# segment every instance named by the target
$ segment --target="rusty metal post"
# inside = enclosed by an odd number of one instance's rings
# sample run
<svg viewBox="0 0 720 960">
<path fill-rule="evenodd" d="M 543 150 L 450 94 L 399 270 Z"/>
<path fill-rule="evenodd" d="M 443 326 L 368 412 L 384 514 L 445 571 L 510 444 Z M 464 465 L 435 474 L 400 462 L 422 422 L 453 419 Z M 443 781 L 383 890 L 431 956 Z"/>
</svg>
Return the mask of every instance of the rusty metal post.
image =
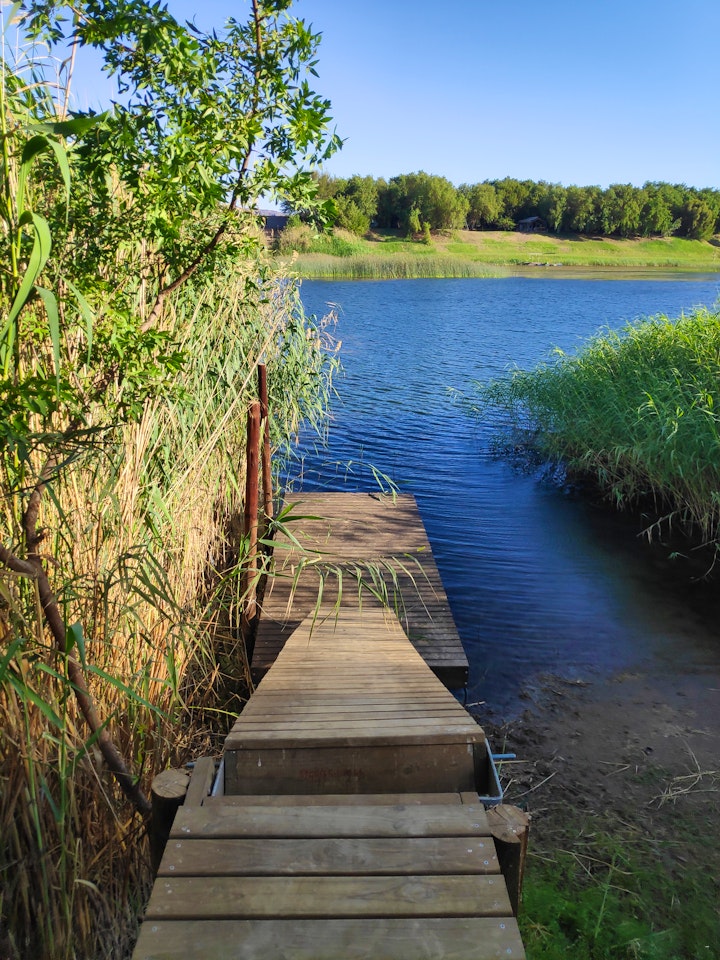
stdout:
<svg viewBox="0 0 720 960">
<path fill-rule="evenodd" d="M 273 499 L 271 465 L 269 414 L 267 383 L 267 369 L 265 364 L 258 364 L 258 382 L 260 406 L 260 413 L 262 424 L 263 434 L 261 455 L 262 461 L 263 503 L 265 518 L 265 527 L 273 515 Z"/>
<path fill-rule="evenodd" d="M 246 564 L 246 586 L 245 619 L 250 622 L 256 614 L 256 595 L 258 562 L 257 558 L 258 532 L 259 464 L 260 432 L 260 401 L 254 401 L 248 410 L 247 429 L 246 480 L 245 493 L 244 531 L 248 541 L 248 552 Z"/>
</svg>

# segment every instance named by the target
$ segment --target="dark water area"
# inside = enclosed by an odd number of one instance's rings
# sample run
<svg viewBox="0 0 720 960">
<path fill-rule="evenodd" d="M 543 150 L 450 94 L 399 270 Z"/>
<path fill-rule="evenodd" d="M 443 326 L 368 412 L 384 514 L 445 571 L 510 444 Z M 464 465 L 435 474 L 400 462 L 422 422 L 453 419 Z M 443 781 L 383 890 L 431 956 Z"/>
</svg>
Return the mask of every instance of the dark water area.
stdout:
<svg viewBox="0 0 720 960">
<path fill-rule="evenodd" d="M 416 496 L 470 664 L 469 702 L 485 701 L 494 713 L 507 717 L 519 712 L 522 694 L 549 673 L 572 678 L 603 676 L 647 662 L 664 671 L 681 661 L 683 670 L 720 670 L 720 641 L 717 627 L 720 610 L 717 587 L 697 580 L 697 567 L 668 559 L 672 547 L 658 544 L 650 550 L 639 535 L 643 518 L 616 515 L 550 481 L 543 470 L 523 470 L 496 454 L 497 423 L 470 418 L 456 397 L 472 393 L 473 383 L 502 375 L 514 365 L 527 368 L 549 358 L 554 346 L 570 352 L 603 327 L 618 328 L 635 318 L 663 313 L 674 318 L 698 305 L 714 306 L 720 294 L 720 275 L 691 281 L 536 279 L 303 282 L 302 297 L 306 310 L 320 316 L 335 308 L 344 369 L 325 448 L 304 443 L 301 459 L 293 469 L 294 489 L 376 490 L 372 467 L 387 475 L 400 490 Z"/>
</svg>

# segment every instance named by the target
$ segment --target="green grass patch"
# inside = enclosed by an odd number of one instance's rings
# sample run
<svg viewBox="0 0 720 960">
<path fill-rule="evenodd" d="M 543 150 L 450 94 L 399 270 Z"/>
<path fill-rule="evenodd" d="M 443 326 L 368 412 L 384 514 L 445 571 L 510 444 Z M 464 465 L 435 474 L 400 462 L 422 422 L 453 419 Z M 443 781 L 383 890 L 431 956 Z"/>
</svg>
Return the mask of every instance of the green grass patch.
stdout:
<svg viewBox="0 0 720 960">
<path fill-rule="evenodd" d="M 336 279 L 357 277 L 366 270 L 350 262 L 355 258 L 382 261 L 376 272 L 377 279 L 396 276 L 421 277 L 432 275 L 453 277 L 498 275 L 496 268 L 505 267 L 507 272 L 523 272 L 539 262 L 553 264 L 553 269 L 580 268 L 647 270 L 720 271 L 720 245 L 714 241 L 697 241 L 680 238 L 660 238 L 629 240 L 596 237 L 543 235 L 496 231 L 483 232 L 462 230 L 446 235 L 434 234 L 430 245 L 401 237 L 396 230 L 374 233 L 365 238 L 357 238 L 343 230 L 311 240 L 302 232 L 294 243 L 291 234 L 281 241 L 281 252 L 285 255 L 293 249 L 300 255 L 295 268 L 306 278 L 332 275 Z M 433 272 L 426 266 L 415 270 L 407 265 L 389 266 L 387 259 L 396 257 L 413 260 L 434 260 Z M 325 264 L 319 274 L 320 262 L 310 254 L 320 254 L 335 257 L 341 265 L 331 272 Z M 494 268 L 488 272 L 479 271 L 478 263 Z"/>
<path fill-rule="evenodd" d="M 434 255 L 429 251 L 422 255 L 395 254 L 391 255 L 355 255 L 341 259 L 325 255 L 300 254 L 292 265 L 300 276 L 309 279 L 369 279 L 373 280 L 394 279 L 424 279 L 490 277 L 506 275 L 507 271 L 502 268 L 451 257 Z"/>
<path fill-rule="evenodd" d="M 718 882 L 709 877 L 705 868 L 691 864 L 680 870 L 674 860 L 674 850 L 668 845 L 631 834 L 622 837 L 598 830 L 574 839 L 564 851 L 529 856 L 520 925 L 529 960 L 697 960 L 710 956 L 720 940 L 720 917 L 717 910 Z"/>
</svg>

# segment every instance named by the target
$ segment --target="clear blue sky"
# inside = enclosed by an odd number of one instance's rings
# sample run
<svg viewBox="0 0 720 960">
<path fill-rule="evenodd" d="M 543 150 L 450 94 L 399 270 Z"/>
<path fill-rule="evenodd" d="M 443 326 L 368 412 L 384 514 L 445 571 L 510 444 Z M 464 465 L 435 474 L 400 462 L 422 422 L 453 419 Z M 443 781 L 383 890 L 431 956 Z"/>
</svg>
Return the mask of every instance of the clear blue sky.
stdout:
<svg viewBox="0 0 720 960">
<path fill-rule="evenodd" d="M 323 33 L 315 89 L 331 100 L 337 131 L 346 141 L 343 151 L 328 163 L 326 171 L 339 177 L 356 173 L 387 177 L 420 169 L 446 177 L 456 184 L 508 176 L 583 185 L 659 180 L 720 188 L 720 0 L 418 0 L 296 0 L 291 10 Z M 168 0 L 169 10 L 180 19 L 194 18 L 200 28 L 220 27 L 226 15 L 244 16 L 249 0 Z"/>
</svg>

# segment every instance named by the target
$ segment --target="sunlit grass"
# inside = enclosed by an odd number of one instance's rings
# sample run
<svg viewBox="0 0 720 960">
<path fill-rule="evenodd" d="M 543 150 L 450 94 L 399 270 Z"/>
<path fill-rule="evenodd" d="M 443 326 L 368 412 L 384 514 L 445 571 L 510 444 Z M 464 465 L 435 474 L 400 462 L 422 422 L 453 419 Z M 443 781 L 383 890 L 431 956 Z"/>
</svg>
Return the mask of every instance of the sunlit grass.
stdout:
<svg viewBox="0 0 720 960">
<path fill-rule="evenodd" d="M 352 279 L 361 280 L 462 278 L 506 276 L 506 268 L 466 260 L 434 253 L 426 249 L 417 255 L 400 252 L 392 255 L 377 254 L 339 258 L 318 254 L 300 255 L 292 266 L 299 274 L 306 279 Z"/>
<path fill-rule="evenodd" d="M 551 265 L 556 276 L 563 276 L 563 268 L 651 270 L 720 271 L 720 247 L 714 241 L 696 241 L 683 238 L 660 238 L 625 240 L 578 236 L 492 231 L 464 231 L 433 235 L 430 244 L 401 237 L 395 232 L 372 233 L 368 238 L 356 238 L 344 231 L 336 231 L 333 236 L 321 236 L 311 240 L 301 232 L 295 242 L 290 235 L 282 241 L 285 257 L 295 248 L 298 255 L 295 266 L 302 277 L 336 279 L 444 276 L 449 277 L 495 276 Z"/>
</svg>

